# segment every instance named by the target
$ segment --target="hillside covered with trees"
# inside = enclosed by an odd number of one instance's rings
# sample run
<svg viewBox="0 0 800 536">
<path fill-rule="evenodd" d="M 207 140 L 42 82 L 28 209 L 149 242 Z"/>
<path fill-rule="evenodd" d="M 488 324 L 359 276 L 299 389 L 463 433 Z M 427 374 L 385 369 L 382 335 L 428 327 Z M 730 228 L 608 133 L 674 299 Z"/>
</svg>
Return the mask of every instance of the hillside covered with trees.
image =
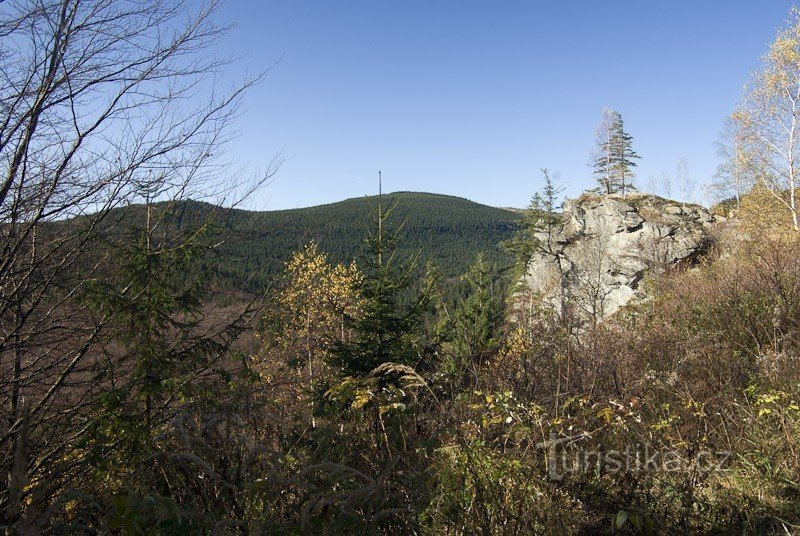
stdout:
<svg viewBox="0 0 800 536">
<path fill-rule="evenodd" d="M 313 240 L 334 264 L 364 261 L 363 238 L 371 226 L 371 214 L 379 202 L 376 195 L 315 207 L 279 211 L 257 212 L 238 210 L 224 212 L 216 224 L 216 237 L 223 241 L 211 269 L 226 288 L 262 292 L 281 271 L 293 253 Z M 420 264 L 431 262 L 440 268 L 445 277 L 456 278 L 465 272 L 478 253 L 483 253 L 488 261 L 501 269 L 510 266 L 510 259 L 500 244 L 514 236 L 520 219 L 520 213 L 478 204 L 461 198 L 425 193 L 400 192 L 383 195 L 383 203 L 395 206 L 390 219 L 391 224 L 402 227 L 397 253 L 404 260 L 418 255 Z"/>
</svg>

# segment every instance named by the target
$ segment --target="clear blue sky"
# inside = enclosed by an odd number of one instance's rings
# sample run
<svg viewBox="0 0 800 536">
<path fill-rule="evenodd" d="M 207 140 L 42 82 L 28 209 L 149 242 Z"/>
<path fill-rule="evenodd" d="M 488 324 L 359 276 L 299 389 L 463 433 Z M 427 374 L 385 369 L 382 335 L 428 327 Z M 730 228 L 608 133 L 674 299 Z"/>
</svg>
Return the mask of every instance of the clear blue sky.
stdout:
<svg viewBox="0 0 800 536">
<path fill-rule="evenodd" d="M 663 171 L 674 172 L 676 160 L 684 155 L 696 180 L 707 183 L 718 164 L 715 145 L 723 121 L 740 99 L 742 87 L 786 18 L 792 2 L 780 0 L 643 2 L 639 1 L 538 2 L 427 0 L 380 1 L 226 0 L 219 14 L 220 21 L 235 21 L 238 25 L 224 42 L 224 52 L 243 56 L 236 69 L 255 73 L 280 59 L 266 80 L 246 96 L 246 113 L 236 124 L 241 136 L 231 148 L 234 157 L 251 170 L 263 165 L 279 149 L 287 158 L 274 183 L 247 204 L 254 209 L 276 209 L 308 206 L 376 192 L 377 170 L 383 170 L 385 191 L 410 190 L 452 194 L 495 206 L 524 206 L 540 185 L 540 167 L 558 173 L 570 197 L 594 185 L 587 159 L 603 107 L 611 107 L 621 112 L 641 158 L 637 172 L 639 185 Z"/>
</svg>

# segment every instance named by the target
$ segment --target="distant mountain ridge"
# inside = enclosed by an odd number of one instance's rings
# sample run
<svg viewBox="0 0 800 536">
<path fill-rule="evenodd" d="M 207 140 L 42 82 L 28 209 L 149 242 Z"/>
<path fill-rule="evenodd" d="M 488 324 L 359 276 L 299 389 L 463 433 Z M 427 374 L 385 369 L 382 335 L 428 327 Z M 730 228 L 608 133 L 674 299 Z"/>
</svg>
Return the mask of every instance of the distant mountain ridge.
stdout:
<svg viewBox="0 0 800 536">
<path fill-rule="evenodd" d="M 217 258 L 210 262 L 216 281 L 224 287 L 258 292 L 263 290 L 283 268 L 292 253 L 314 240 L 333 263 L 361 262 L 367 252 L 362 240 L 373 227 L 377 196 L 368 196 L 305 208 L 271 211 L 233 210 L 225 213 L 218 223 L 220 236 L 224 239 Z M 510 258 L 498 244 L 515 234 L 521 215 L 516 212 L 480 204 L 466 199 L 447 195 L 416 192 L 397 192 L 383 195 L 383 205 L 394 204 L 395 208 L 389 220 L 389 227 L 395 228 L 405 222 L 398 247 L 398 256 L 407 258 L 419 251 L 421 264 L 430 260 L 440 268 L 445 277 L 455 277 L 463 274 L 479 253 L 483 252 L 488 260 L 502 267 L 510 264 Z"/>
</svg>

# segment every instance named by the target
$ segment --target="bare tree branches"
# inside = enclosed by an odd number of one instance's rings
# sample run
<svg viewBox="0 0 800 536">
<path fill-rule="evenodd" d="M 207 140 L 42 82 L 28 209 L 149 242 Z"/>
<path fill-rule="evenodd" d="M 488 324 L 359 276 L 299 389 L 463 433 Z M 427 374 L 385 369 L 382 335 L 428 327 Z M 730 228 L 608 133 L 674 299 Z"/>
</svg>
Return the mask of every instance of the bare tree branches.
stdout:
<svg viewBox="0 0 800 536">
<path fill-rule="evenodd" d="M 0 4 L 0 324 L 0 400 L 4 417 L 0 426 L 0 461 L 4 471 L 11 471 L 19 452 L 18 438 L 23 426 L 32 439 L 28 476 L 43 469 L 41 460 L 53 460 L 68 442 L 87 429 L 84 409 L 95 403 L 94 388 L 100 380 L 94 367 L 103 357 L 103 343 L 117 315 L 111 308 L 94 308 L 85 300 L 89 286 L 115 272 L 114 260 L 122 219 L 112 209 L 136 203 L 206 199 L 231 208 L 270 179 L 278 162 L 277 157 L 260 176 L 222 181 L 230 164 L 221 157 L 225 145 L 232 139 L 231 124 L 239 113 L 243 94 L 266 74 L 257 75 L 220 92 L 219 87 L 228 60 L 208 53 L 228 29 L 214 23 L 215 1 L 199 6 L 187 1 L 145 0 L 19 0 Z M 174 211 L 168 206 L 145 224 L 148 235 L 159 228 L 153 255 L 195 241 L 195 234 L 165 234 Z M 0 488 L 0 508 L 13 513 L 17 498 Z M 43 439 L 44 431 L 71 430 L 69 437 Z M 231 340 L 228 331 L 210 329 L 210 339 Z"/>
</svg>

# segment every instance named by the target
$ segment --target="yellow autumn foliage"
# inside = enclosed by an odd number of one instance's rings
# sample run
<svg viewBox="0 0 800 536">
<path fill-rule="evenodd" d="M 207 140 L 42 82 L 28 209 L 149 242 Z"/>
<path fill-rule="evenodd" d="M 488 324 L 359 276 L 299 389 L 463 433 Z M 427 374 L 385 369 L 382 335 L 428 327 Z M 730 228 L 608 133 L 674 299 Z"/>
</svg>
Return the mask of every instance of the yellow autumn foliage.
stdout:
<svg viewBox="0 0 800 536">
<path fill-rule="evenodd" d="M 757 185 L 741 198 L 741 203 L 737 213 L 737 217 L 741 223 L 743 233 L 755 240 L 766 238 L 786 238 L 797 234 L 793 229 L 791 215 L 786 209 L 783 203 L 778 200 L 767 188 Z"/>
<path fill-rule="evenodd" d="M 301 363 L 311 367 L 311 362 L 323 356 L 326 346 L 333 340 L 344 341 L 347 337 L 346 318 L 358 315 L 359 301 L 356 289 L 362 277 L 355 264 L 333 266 L 328 262 L 327 255 L 320 251 L 316 243 L 312 241 L 300 251 L 294 253 L 284 269 L 285 283 L 276 297 L 274 304 L 264 319 L 265 329 L 261 336 L 264 341 L 265 349 L 260 357 L 262 361 L 274 359 L 280 355 L 297 366 Z"/>
</svg>

